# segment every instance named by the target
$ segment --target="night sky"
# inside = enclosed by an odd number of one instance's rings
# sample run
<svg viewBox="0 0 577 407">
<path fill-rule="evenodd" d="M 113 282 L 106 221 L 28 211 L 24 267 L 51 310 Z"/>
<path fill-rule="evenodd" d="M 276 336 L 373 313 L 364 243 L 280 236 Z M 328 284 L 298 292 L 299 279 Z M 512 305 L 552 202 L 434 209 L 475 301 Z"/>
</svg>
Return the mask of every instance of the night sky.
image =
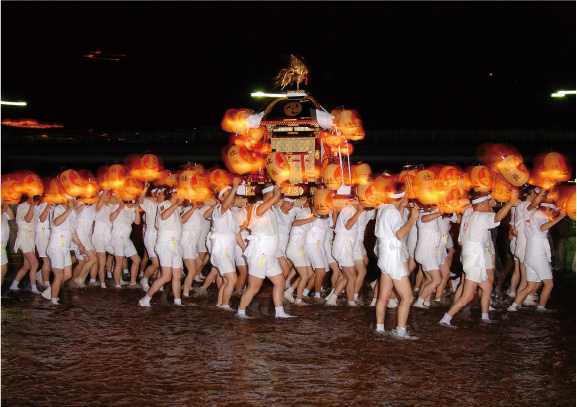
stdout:
<svg viewBox="0 0 577 407">
<path fill-rule="evenodd" d="M 575 131 L 575 96 L 553 99 L 549 95 L 558 90 L 575 90 L 576 31 L 575 2 L 361 2 L 93 2 L 2 2 L 2 100 L 29 102 L 27 108 L 2 107 L 2 119 L 30 117 L 43 121 L 64 123 L 67 128 L 90 129 L 184 129 L 196 126 L 218 126 L 227 108 L 251 108 L 259 112 L 264 102 L 250 97 L 251 91 L 273 91 L 273 76 L 288 65 L 291 52 L 305 58 L 311 68 L 307 88 L 327 110 L 342 106 L 360 111 L 366 130 L 415 129 L 546 129 Z M 96 49 L 108 54 L 126 54 L 119 62 L 82 58 Z"/>
</svg>

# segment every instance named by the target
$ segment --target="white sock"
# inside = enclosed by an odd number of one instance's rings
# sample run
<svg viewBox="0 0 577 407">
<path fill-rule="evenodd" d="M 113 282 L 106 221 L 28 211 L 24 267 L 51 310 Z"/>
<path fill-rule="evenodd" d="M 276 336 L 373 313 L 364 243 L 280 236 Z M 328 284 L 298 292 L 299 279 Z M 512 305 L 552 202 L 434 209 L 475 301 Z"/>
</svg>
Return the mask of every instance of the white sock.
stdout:
<svg viewBox="0 0 577 407">
<path fill-rule="evenodd" d="M 423 301 L 423 305 L 429 307 L 430 306 L 430 302 L 427 302 Z"/>
<path fill-rule="evenodd" d="M 50 282 L 48 281 L 44 281 L 44 286 L 45 288 L 50 287 Z"/>
<path fill-rule="evenodd" d="M 377 301 L 377 299 L 375 298 L 373 298 L 370 305 L 371 307 L 376 305 Z"/>
<path fill-rule="evenodd" d="M 294 292 L 294 288 L 293 290 L 290 286 L 285 290 L 285 294 L 287 294 L 292 295 Z"/>
<path fill-rule="evenodd" d="M 398 306 L 397 301 L 394 299 L 389 299 L 387 303 L 387 307 L 390 308 L 394 308 Z M 374 299 L 373 300 L 376 304 L 376 299 Z"/>
<path fill-rule="evenodd" d="M 299 298 L 295 299 L 295 304 L 302 304 L 303 302 L 303 300 L 301 299 L 297 299 Z"/>
<path fill-rule="evenodd" d="M 334 294 L 330 294 L 326 299 L 327 301 L 332 299 L 334 296 L 335 301 L 337 298 Z"/>
<path fill-rule="evenodd" d="M 111 272 L 107 272 L 107 278 L 112 278 L 112 273 Z"/>
<path fill-rule="evenodd" d="M 127 269 L 123 269 L 123 273 L 126 274 L 130 273 L 129 272 L 129 270 Z"/>
<path fill-rule="evenodd" d="M 275 316 L 283 315 L 284 313 L 284 307 L 282 306 L 278 307 L 275 307 Z"/>
<path fill-rule="evenodd" d="M 286 280 L 285 285 L 285 289 L 286 289 L 290 288 L 290 284 L 291 285 L 289 280 Z"/>
<path fill-rule="evenodd" d="M 332 289 L 331 290 L 328 297 L 326 298 L 328 298 L 334 293 L 335 289 L 334 288 Z"/>
<path fill-rule="evenodd" d="M 357 301 L 358 299 L 359 294 L 357 293 L 355 293 L 354 296 L 354 301 Z"/>
<path fill-rule="evenodd" d="M 147 285 L 148 283 L 148 278 L 144 277 L 140 280 L 141 285 Z"/>
<path fill-rule="evenodd" d="M 439 322 L 446 323 L 450 323 L 452 319 L 452 317 L 446 313 L 445 313 L 441 321 Z"/>
<path fill-rule="evenodd" d="M 90 283 L 95 283 L 96 281 L 96 279 L 90 279 Z"/>
<path fill-rule="evenodd" d="M 515 303 L 512 303 L 510 307 L 514 308 L 512 309 L 517 309 L 518 307 L 519 306 Z"/>
<path fill-rule="evenodd" d="M 303 296 L 309 296 L 307 295 L 311 292 L 309 290 L 305 288 L 303 292 Z"/>
<path fill-rule="evenodd" d="M 377 324 L 376 327 L 376 331 L 379 332 L 383 332 L 385 331 L 384 326 L 384 324 Z"/>
<path fill-rule="evenodd" d="M 321 298 L 321 296 L 320 292 L 316 292 L 314 297 L 317 298 Z"/>
<path fill-rule="evenodd" d="M 152 298 L 147 295 L 145 295 L 142 300 L 144 303 L 149 304 L 150 304 L 151 299 Z"/>
<path fill-rule="evenodd" d="M 415 303 L 416 306 L 420 306 L 424 305 L 424 301 L 423 299 L 419 297 Z"/>
<path fill-rule="evenodd" d="M 538 307 L 537 305 L 537 309 L 541 310 L 545 310 L 547 308 L 544 306 L 539 305 Z"/>
<path fill-rule="evenodd" d="M 181 300 L 182 299 L 174 299 L 174 304 L 178 305 L 182 305 Z"/>
<path fill-rule="evenodd" d="M 356 305 L 355 301 L 348 301 L 348 305 L 351 306 L 352 306 Z"/>
<path fill-rule="evenodd" d="M 401 327 L 399 326 L 398 325 L 396 329 L 398 333 L 406 333 L 406 326 Z"/>
<path fill-rule="evenodd" d="M 246 315 L 246 311 L 247 310 L 243 309 L 238 308 L 237 313 L 240 315 Z"/>
<path fill-rule="evenodd" d="M 121 288 L 121 285 L 115 285 L 115 288 Z"/>
<path fill-rule="evenodd" d="M 489 319 L 489 314 L 487 313 L 482 313 L 482 319 L 487 320 Z"/>
<path fill-rule="evenodd" d="M 19 282 L 15 280 L 14 280 L 11 285 L 10 288 L 11 289 L 18 289 L 18 286 Z"/>
</svg>

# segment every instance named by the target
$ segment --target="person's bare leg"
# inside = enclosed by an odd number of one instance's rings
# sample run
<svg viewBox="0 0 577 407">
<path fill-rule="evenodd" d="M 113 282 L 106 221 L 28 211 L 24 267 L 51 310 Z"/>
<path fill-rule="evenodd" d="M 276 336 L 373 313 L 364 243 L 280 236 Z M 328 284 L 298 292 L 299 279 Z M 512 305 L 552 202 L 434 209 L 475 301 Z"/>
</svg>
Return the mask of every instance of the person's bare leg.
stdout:
<svg viewBox="0 0 577 407">
<path fill-rule="evenodd" d="M 237 266 L 238 272 L 238 277 L 236 283 L 235 290 L 237 293 L 241 293 L 246 285 L 248 273 L 248 266 L 244 265 L 240 266 L 241 265 Z"/>
<path fill-rule="evenodd" d="M 445 289 L 450 278 L 450 261 L 448 257 L 447 257 L 442 265 L 440 265 L 441 282 L 437 288 L 435 298 L 436 301 L 440 301 L 442 298 Z"/>
<path fill-rule="evenodd" d="M 206 278 L 204 283 L 202 287 L 202 289 L 207 290 L 210 286 L 216 279 L 218 274 L 218 270 L 214 267 L 212 267 L 210 272 Z"/>
<path fill-rule="evenodd" d="M 224 273 L 223 278 L 224 282 L 222 288 L 223 295 L 222 296 L 222 305 L 226 306 L 230 306 L 230 301 L 232 294 L 237 282 L 237 275 L 235 271 L 230 273 Z"/>
<path fill-rule="evenodd" d="M 379 282 L 379 295 L 377 300 L 376 309 L 376 315 L 377 331 L 384 331 L 384 327 L 386 312 L 386 306 L 391 293 L 393 287 L 393 283 L 391 279 L 388 275 L 382 273 Z"/>
<path fill-rule="evenodd" d="M 283 272 L 283 277 L 284 275 L 285 279 L 287 278 L 291 269 L 291 265 L 289 261 L 284 257 L 283 258 L 282 256 L 277 258 Z"/>
<path fill-rule="evenodd" d="M 136 283 L 136 279 L 138 275 L 141 258 L 138 254 L 133 254 L 130 258 L 132 262 L 130 269 L 130 283 L 131 285 Z"/>
<path fill-rule="evenodd" d="M 347 280 L 345 288 L 347 299 L 349 303 L 354 302 L 355 284 L 357 276 L 356 270 L 354 266 L 351 267 L 343 266 L 343 273 L 346 277 Z"/>
<path fill-rule="evenodd" d="M 320 295 L 323 283 L 326 276 L 326 272 L 325 268 L 317 268 L 314 282 L 314 286 L 315 294 L 319 293 L 319 297 Z"/>
<path fill-rule="evenodd" d="M 105 269 L 107 261 L 107 253 L 103 252 L 96 252 L 98 260 L 98 277 L 101 284 L 106 282 L 105 281 Z"/>
<path fill-rule="evenodd" d="M 124 256 L 115 256 L 115 262 L 113 272 L 113 276 L 116 287 L 120 286 L 120 282 L 122 274 L 122 270 L 124 262 Z"/>
<path fill-rule="evenodd" d="M 175 300 L 180 300 L 181 298 L 181 284 L 182 272 L 182 268 L 172 268 L 172 289 L 173 295 Z"/>
<path fill-rule="evenodd" d="M 354 294 L 358 296 L 367 273 L 367 270 L 364 259 L 362 260 L 354 260 L 354 263 L 357 274 L 354 285 Z"/>
<path fill-rule="evenodd" d="M 425 273 L 427 280 L 425 284 L 425 282 L 419 293 L 418 300 L 421 300 L 425 302 L 430 302 L 430 299 L 433 292 L 441 283 L 442 279 L 440 272 L 440 270 L 430 270 Z"/>
<path fill-rule="evenodd" d="M 285 279 L 282 273 L 268 278 L 273 284 L 273 290 L 272 294 L 273 300 L 275 307 L 283 307 L 283 297 L 285 286 Z"/>
<path fill-rule="evenodd" d="M 552 279 L 544 279 L 546 280 L 542 280 L 543 286 L 543 288 L 540 294 L 539 299 L 539 306 L 545 307 L 547 303 L 554 285 Z"/>
<path fill-rule="evenodd" d="M 196 265 L 196 260 L 191 258 L 182 259 L 185 267 L 186 267 L 187 273 L 183 283 L 183 289 L 182 293 L 184 297 L 188 297 L 189 295 L 193 280 L 197 270 Z"/>
<path fill-rule="evenodd" d="M 42 265 L 41 270 L 42 278 L 45 286 L 47 282 L 49 282 L 51 266 L 50 265 L 50 261 L 48 257 L 41 257 L 42 261 Z"/>
<path fill-rule="evenodd" d="M 413 303 L 414 297 L 410 282 L 407 276 L 402 276 L 400 280 L 392 280 L 394 287 L 399 295 L 400 299 L 398 307 L 397 316 L 397 327 L 406 327 L 406 325 L 412 303 Z"/>
<path fill-rule="evenodd" d="M 239 306 L 239 310 L 245 310 L 250 304 L 254 297 L 259 291 L 262 285 L 264 280 L 249 274 L 248 277 L 248 284 L 247 288 L 244 292 L 241 297 Z"/>
</svg>

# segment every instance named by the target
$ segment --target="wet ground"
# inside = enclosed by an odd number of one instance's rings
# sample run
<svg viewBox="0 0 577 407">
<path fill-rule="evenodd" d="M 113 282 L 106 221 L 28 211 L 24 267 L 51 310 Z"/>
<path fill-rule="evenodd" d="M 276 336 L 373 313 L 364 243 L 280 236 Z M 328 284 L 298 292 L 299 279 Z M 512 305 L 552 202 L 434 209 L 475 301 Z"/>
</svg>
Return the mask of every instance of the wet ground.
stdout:
<svg viewBox="0 0 577 407">
<path fill-rule="evenodd" d="M 232 313 L 215 308 L 214 292 L 207 298 L 184 299 L 184 307 L 173 306 L 171 293 L 158 293 L 149 309 L 136 305 L 143 294 L 139 289 L 64 288 L 60 296 L 61 306 L 52 306 L 45 300 L 28 292 L 5 293 L 14 275 L 11 270 L 5 280 L 1 310 L 2 364 L 1 401 L 4 406 L 100 406 L 104 405 L 159 406 L 207 405 L 212 406 L 296 406 L 374 405 L 457 406 L 575 406 L 575 272 L 563 271 L 555 273 L 556 284 L 549 304 L 556 312 L 543 314 L 529 308 L 512 314 L 505 311 L 509 301 L 496 301 L 497 309 L 490 316 L 499 323 L 487 325 L 480 322 L 480 307 L 471 307 L 455 317 L 456 330 L 439 326 L 438 322 L 450 303 L 427 310 L 412 309 L 408 327 L 420 340 L 404 341 L 376 334 L 374 309 L 367 306 L 352 308 L 343 305 L 329 308 L 310 300 L 307 306 L 284 305 L 288 312 L 299 317 L 288 320 L 275 319 L 267 286 L 247 311 L 254 318 L 240 321 Z M 388 310 L 386 330 L 393 328 L 396 312 Z M 362 291 L 370 302 L 369 286 Z M 231 303 L 235 309 L 240 299 L 236 296 Z"/>
</svg>

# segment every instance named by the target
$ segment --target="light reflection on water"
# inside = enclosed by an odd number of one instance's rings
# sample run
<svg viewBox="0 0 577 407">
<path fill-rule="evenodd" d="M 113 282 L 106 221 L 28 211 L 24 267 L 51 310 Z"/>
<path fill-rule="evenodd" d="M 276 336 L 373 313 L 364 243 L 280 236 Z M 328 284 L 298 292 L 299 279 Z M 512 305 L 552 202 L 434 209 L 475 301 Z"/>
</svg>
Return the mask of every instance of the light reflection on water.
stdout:
<svg viewBox="0 0 577 407">
<path fill-rule="evenodd" d="M 62 402 L 77 406 L 124 405 L 136 406 L 165 405 L 327 405 L 480 405 L 491 406 L 548 404 L 553 399 L 557 405 L 575 405 L 575 275 L 569 271 L 558 275 L 550 304 L 558 313 L 541 314 L 531 310 L 508 314 L 504 311 L 505 301 L 491 316 L 500 323 L 491 325 L 479 323 L 480 310 L 477 306 L 464 311 L 453 320 L 460 328 L 453 331 L 436 324 L 449 306 L 410 310 L 409 328 L 420 337 L 420 341 L 401 341 L 374 333 L 374 309 L 368 307 L 348 308 L 344 306 L 329 308 L 314 303 L 301 307 L 287 305 L 286 309 L 300 318 L 280 321 L 272 317 L 274 310 L 270 301 L 270 286 L 263 291 L 247 311 L 254 319 L 238 321 L 233 313 L 214 308 L 214 292 L 209 298 L 184 300 L 186 307 L 173 307 L 171 294 L 160 293 L 153 300 L 151 309 L 136 306 L 143 293 L 139 290 L 63 289 L 60 307 L 51 306 L 44 300 L 25 292 L 10 294 L 2 300 L 2 404 L 17 406 L 51 406 Z M 388 311 L 386 329 L 393 328 L 393 312 Z M 232 305 L 236 309 L 239 299 L 234 296 Z"/>
</svg>

